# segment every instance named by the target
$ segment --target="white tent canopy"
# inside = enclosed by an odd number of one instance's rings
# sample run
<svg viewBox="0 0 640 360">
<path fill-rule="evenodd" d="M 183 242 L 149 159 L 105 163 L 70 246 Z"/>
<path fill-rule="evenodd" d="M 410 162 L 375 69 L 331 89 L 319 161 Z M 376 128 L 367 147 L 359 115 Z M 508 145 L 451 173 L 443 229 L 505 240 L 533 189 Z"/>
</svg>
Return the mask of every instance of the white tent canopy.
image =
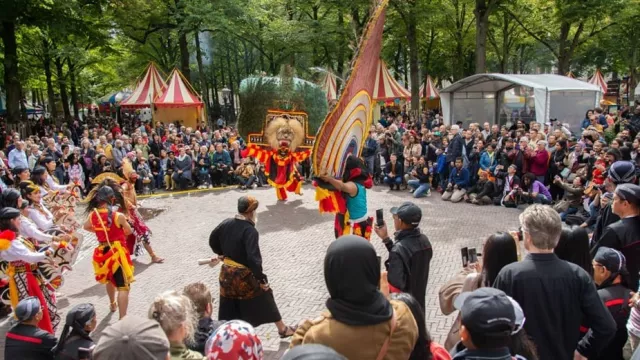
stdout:
<svg viewBox="0 0 640 360">
<path fill-rule="evenodd" d="M 481 123 L 485 122 L 498 123 L 501 111 L 504 111 L 502 100 L 505 91 L 518 87 L 523 88 L 529 93 L 529 97 L 533 99 L 532 105 L 535 110 L 535 120 L 543 125 L 552 118 L 556 118 L 562 123 L 567 123 L 571 125 L 572 130 L 579 130 L 579 125 L 587 110 L 597 105 L 601 96 L 601 91 L 598 86 L 564 76 L 549 74 L 529 75 L 507 74 L 490 74 L 477 74 L 458 81 L 440 91 L 444 121 L 446 125 L 461 121 L 467 125 L 472 122 Z"/>
</svg>

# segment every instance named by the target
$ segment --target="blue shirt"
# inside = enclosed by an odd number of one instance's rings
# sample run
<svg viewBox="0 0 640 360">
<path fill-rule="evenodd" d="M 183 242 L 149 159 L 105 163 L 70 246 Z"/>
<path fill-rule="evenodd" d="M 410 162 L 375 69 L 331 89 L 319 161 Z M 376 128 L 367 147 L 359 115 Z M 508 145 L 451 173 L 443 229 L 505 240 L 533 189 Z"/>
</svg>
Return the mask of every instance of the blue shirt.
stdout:
<svg viewBox="0 0 640 360">
<path fill-rule="evenodd" d="M 9 167 L 12 169 L 19 165 L 21 165 L 25 167 L 25 168 L 29 168 L 26 154 L 24 150 L 20 151 L 16 148 L 14 148 L 14 149 L 10 151 L 8 155 L 8 159 Z"/>
<path fill-rule="evenodd" d="M 458 185 L 458 187 L 462 189 L 466 189 L 470 184 L 470 179 L 469 170 L 465 168 L 460 169 L 459 171 L 454 167 L 451 171 L 449 181 L 452 185 Z"/>
<path fill-rule="evenodd" d="M 368 211 L 367 212 L 366 189 L 363 185 L 357 183 L 353 183 L 357 186 L 357 192 L 355 196 L 351 196 L 347 194 L 346 199 L 346 206 L 349 213 L 349 219 L 360 219 L 366 216 Z"/>
</svg>

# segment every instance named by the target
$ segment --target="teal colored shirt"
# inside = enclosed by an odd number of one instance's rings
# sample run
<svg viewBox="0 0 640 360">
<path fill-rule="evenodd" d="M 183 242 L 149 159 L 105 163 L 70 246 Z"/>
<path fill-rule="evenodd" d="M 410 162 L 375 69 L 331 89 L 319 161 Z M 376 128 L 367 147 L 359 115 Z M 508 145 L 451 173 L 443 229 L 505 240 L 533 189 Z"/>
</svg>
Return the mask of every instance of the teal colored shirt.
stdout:
<svg viewBox="0 0 640 360">
<path fill-rule="evenodd" d="M 349 219 L 359 219 L 365 217 L 367 213 L 366 188 L 361 184 L 355 183 L 357 188 L 357 192 L 355 196 L 351 196 L 347 194 L 346 199 L 346 206 L 349 213 Z"/>
</svg>

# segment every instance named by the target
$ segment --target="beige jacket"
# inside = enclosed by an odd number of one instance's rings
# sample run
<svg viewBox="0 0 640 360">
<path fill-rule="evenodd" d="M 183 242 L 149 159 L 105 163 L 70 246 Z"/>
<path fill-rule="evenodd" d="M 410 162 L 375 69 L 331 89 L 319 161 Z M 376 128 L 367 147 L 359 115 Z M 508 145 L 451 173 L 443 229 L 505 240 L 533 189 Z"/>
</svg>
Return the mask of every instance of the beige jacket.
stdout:
<svg viewBox="0 0 640 360">
<path fill-rule="evenodd" d="M 468 269 L 465 269 L 446 283 L 442 285 L 439 291 L 439 296 L 440 308 L 444 315 L 448 315 L 456 311 L 453 304 L 457 296 L 462 292 L 473 291 L 477 289 L 477 277 L 479 274 Z M 447 337 L 444 345 L 445 349 L 451 349 L 456 343 L 460 341 L 460 315 L 458 314 Z"/>
<path fill-rule="evenodd" d="M 385 322 L 380 324 L 368 326 L 350 326 L 335 320 L 327 309 L 319 318 L 312 320 L 307 320 L 298 328 L 291 341 L 291 347 L 306 344 L 321 344 L 330 347 L 350 360 L 367 360 L 376 359 L 385 341 L 389 336 L 391 328 L 391 322 Z M 409 308 L 403 302 L 393 300 L 391 301 L 396 317 L 396 327 L 390 340 L 385 360 L 404 360 L 408 359 L 418 338 L 418 328 Z"/>
</svg>

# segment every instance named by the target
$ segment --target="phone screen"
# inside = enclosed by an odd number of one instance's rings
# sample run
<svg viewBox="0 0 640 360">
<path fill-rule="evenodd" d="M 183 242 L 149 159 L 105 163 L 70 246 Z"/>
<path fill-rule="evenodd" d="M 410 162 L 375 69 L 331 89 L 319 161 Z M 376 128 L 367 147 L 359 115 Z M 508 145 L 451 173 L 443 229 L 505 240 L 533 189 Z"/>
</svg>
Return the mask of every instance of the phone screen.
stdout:
<svg viewBox="0 0 640 360">
<path fill-rule="evenodd" d="M 461 250 L 461 254 L 463 267 L 467 267 L 469 263 L 469 252 L 468 247 L 463 247 Z"/>
<path fill-rule="evenodd" d="M 468 251 L 469 259 L 469 263 L 477 263 L 478 260 L 476 248 L 469 248 Z"/>
<path fill-rule="evenodd" d="M 384 225 L 383 210 L 384 209 L 377 209 L 376 212 L 376 226 L 380 227 Z"/>
</svg>

